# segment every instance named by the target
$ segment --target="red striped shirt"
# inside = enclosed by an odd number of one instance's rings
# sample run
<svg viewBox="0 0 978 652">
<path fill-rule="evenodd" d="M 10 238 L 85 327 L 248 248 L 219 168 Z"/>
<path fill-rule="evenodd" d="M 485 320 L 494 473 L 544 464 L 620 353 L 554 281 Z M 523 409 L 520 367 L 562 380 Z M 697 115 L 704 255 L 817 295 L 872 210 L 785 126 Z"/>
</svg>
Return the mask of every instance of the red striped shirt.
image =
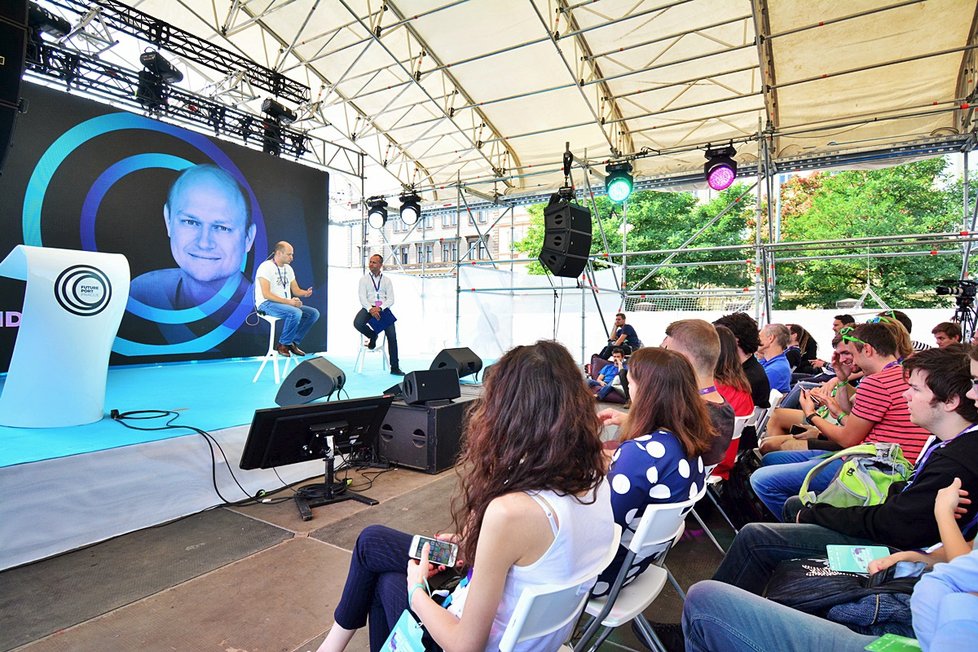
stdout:
<svg viewBox="0 0 978 652">
<path fill-rule="evenodd" d="M 856 393 L 852 414 L 874 423 L 864 442 L 870 443 L 881 442 L 899 444 L 908 460 L 914 462 L 931 433 L 912 423 L 906 401 L 902 394 L 909 388 L 901 365 L 894 366 L 867 377 L 861 382 Z"/>
</svg>

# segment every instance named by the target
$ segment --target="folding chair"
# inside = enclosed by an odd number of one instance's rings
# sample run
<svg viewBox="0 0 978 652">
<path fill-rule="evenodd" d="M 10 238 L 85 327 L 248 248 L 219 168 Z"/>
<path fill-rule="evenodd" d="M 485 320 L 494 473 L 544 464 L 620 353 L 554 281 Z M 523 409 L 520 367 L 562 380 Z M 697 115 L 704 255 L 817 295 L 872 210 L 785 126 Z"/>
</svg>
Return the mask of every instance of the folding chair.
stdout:
<svg viewBox="0 0 978 652">
<path fill-rule="evenodd" d="M 758 421 L 756 428 L 757 437 L 759 442 L 763 438 L 766 427 L 771 415 L 775 409 L 779 406 L 785 395 L 776 389 L 772 389 L 769 396 L 769 400 L 770 406 L 764 414 Z"/>
<path fill-rule="evenodd" d="M 620 543 L 621 527 L 615 523 L 613 541 L 608 552 L 596 567 L 564 584 L 533 587 L 528 587 L 521 593 L 499 645 L 500 652 L 510 652 L 521 642 L 543 636 L 559 630 L 576 621 L 580 614 L 588 597 L 594 579 L 613 561 Z M 571 650 L 566 646 L 562 646 L 561 650 Z"/>
<path fill-rule="evenodd" d="M 707 475 L 706 486 L 706 495 L 735 532 L 739 531 L 722 508 L 710 489 L 723 481 L 721 477 L 712 475 L 712 471 L 714 466 Z M 739 441 L 745 427 L 754 425 L 757 412 L 755 408 L 755 412 L 748 416 L 736 417 L 734 423 L 733 435 L 731 441 L 731 445 Z M 726 553 L 725 549 L 721 546 L 709 528 L 702 519 L 694 508 L 691 513 L 712 542 L 722 554 Z"/>
<path fill-rule="evenodd" d="M 588 649 L 593 652 L 605 641 L 613 629 L 634 620 L 646 645 L 656 652 L 666 652 L 663 646 L 642 613 L 661 592 L 669 576 L 668 570 L 664 566 L 666 555 L 683 531 L 686 515 L 705 492 L 705 487 L 695 498 L 679 503 L 654 504 L 648 506 L 628 546 L 628 552 L 607 596 L 589 599 L 584 611 L 592 617 L 574 648 L 575 652 L 585 649 L 589 641 L 597 633 L 596 641 Z M 625 581 L 636 559 L 641 560 L 651 555 L 658 555 L 658 559 L 626 586 Z"/>
</svg>

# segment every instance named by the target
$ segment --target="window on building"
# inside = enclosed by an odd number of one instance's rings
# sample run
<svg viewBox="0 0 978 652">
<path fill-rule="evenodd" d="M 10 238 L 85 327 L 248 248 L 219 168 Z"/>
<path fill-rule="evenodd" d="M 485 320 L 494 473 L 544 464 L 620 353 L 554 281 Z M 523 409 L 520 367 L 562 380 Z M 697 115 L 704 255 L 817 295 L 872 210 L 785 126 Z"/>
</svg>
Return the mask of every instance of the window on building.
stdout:
<svg viewBox="0 0 978 652">
<path fill-rule="evenodd" d="M 442 214 L 442 226 L 446 228 L 449 227 L 455 227 L 457 224 L 457 213 L 453 211 Z"/>
<path fill-rule="evenodd" d="M 446 241 L 442 244 L 442 262 L 456 262 L 458 255 L 458 243 L 454 240 Z"/>
<path fill-rule="evenodd" d="M 478 260 L 489 259 L 489 254 L 486 240 L 480 238 L 476 236 L 466 239 L 468 249 L 471 251 L 471 258 Z"/>
<path fill-rule="evenodd" d="M 400 249 L 400 261 L 402 265 L 407 265 L 409 262 L 409 246 L 401 246 Z"/>
<path fill-rule="evenodd" d="M 434 262 L 434 243 L 429 243 L 425 245 L 425 262 L 430 263 Z"/>
</svg>

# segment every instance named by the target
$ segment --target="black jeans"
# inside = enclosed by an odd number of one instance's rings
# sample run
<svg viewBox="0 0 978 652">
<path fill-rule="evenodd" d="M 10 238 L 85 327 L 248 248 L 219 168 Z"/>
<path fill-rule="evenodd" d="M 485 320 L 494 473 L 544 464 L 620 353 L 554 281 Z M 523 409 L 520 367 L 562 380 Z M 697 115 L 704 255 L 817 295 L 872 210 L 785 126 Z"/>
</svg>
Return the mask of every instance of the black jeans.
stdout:
<svg viewBox="0 0 978 652">
<path fill-rule="evenodd" d="M 390 358 L 390 365 L 392 370 L 399 369 L 399 360 L 395 324 L 393 323 L 384 330 L 387 341 Z M 353 324 L 355 329 L 362 333 L 366 337 L 375 340 L 378 335 L 366 324 L 371 317 L 367 310 L 361 309 L 355 317 Z"/>
</svg>

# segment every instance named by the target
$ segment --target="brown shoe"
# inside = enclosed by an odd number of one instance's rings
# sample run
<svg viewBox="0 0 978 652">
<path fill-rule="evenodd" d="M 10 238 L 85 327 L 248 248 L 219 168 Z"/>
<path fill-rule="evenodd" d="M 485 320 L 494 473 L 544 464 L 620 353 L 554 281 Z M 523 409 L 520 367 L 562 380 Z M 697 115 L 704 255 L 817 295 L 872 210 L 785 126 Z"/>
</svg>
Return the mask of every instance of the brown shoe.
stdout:
<svg viewBox="0 0 978 652">
<path fill-rule="evenodd" d="M 277 353 L 285 357 L 291 357 L 291 354 L 289 346 L 280 343 L 275 346 Z"/>
<path fill-rule="evenodd" d="M 293 344 L 288 345 L 288 349 L 294 354 L 298 356 L 303 357 L 307 355 L 304 351 L 302 351 L 295 343 L 291 343 Z"/>
</svg>

